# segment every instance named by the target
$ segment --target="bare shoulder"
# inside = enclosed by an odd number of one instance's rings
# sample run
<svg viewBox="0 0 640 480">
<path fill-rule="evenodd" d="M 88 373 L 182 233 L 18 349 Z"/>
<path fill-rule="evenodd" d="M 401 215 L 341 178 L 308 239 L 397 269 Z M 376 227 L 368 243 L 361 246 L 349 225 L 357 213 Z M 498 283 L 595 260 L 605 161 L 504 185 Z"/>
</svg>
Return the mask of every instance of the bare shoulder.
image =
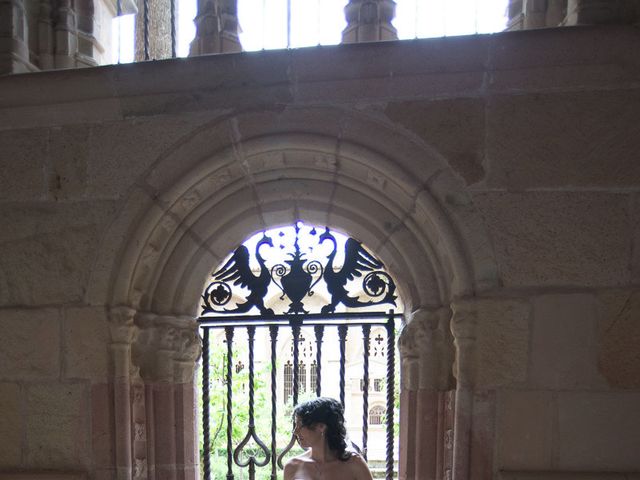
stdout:
<svg viewBox="0 0 640 480">
<path fill-rule="evenodd" d="M 300 455 L 292 458 L 285 464 L 284 469 L 284 476 L 283 480 L 293 480 L 296 474 L 302 465 L 306 462 L 308 462 L 309 452 L 305 452 Z"/>
<path fill-rule="evenodd" d="M 348 463 L 355 479 L 358 480 L 372 480 L 372 475 L 370 471 L 366 462 L 362 456 L 358 454 L 354 454 L 348 461 Z"/>
<path fill-rule="evenodd" d="M 301 462 L 299 458 L 296 457 L 291 459 L 285 464 L 283 473 L 284 473 L 283 480 L 293 480 L 294 476 L 298 469 Z"/>
</svg>

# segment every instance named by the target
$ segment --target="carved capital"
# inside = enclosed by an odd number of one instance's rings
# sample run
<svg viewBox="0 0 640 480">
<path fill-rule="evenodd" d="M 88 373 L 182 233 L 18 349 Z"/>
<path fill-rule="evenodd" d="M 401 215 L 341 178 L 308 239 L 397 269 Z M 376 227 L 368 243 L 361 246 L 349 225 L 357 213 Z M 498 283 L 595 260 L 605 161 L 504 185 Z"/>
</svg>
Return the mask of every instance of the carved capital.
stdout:
<svg viewBox="0 0 640 480">
<path fill-rule="evenodd" d="M 451 332 L 457 342 L 461 340 L 475 340 L 476 336 L 477 314 L 477 300 L 473 299 L 458 299 L 450 305 L 453 313 L 451 321 Z"/>
<path fill-rule="evenodd" d="M 449 319 L 451 314 L 449 308 L 430 309 L 422 308 L 413 312 L 409 317 L 409 321 L 401 333 L 399 341 L 399 348 L 402 356 L 403 376 L 403 386 L 408 389 L 445 390 L 450 384 L 450 368 L 453 361 L 453 348 L 451 336 L 448 330 Z"/>
<path fill-rule="evenodd" d="M 135 318 L 141 329 L 140 341 L 136 345 L 136 358 L 141 366 L 142 376 L 146 379 L 153 381 L 185 383 L 192 381 L 196 361 L 200 354 L 201 347 L 197 323 L 193 318 L 185 316 L 158 315 L 149 313 L 144 313 Z"/>
</svg>

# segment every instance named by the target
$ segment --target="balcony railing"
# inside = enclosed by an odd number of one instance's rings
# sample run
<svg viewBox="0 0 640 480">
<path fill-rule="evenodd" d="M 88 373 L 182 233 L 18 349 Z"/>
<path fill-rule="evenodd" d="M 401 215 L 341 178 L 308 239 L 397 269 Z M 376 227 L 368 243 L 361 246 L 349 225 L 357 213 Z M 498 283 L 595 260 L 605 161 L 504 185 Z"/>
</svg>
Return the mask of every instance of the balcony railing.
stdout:
<svg viewBox="0 0 640 480">
<path fill-rule="evenodd" d="M 277 393 L 284 390 L 277 383 L 277 342 L 282 330 L 290 331 L 293 337 L 293 366 L 301 364 L 299 347 L 302 327 L 312 327 L 314 332 L 316 373 L 315 378 L 315 395 L 322 396 L 323 376 L 329 375 L 338 379 L 340 401 L 344 407 L 346 400 L 346 341 L 349 331 L 362 333 L 362 435 L 359 449 L 366 461 L 369 448 L 369 430 L 370 336 L 372 327 L 381 326 L 386 330 L 386 374 L 384 389 L 386 393 L 386 408 L 383 417 L 386 430 L 385 479 L 390 480 L 394 478 L 394 456 L 395 434 L 394 428 L 395 338 L 395 312 L 385 312 L 292 315 L 201 317 L 199 323 L 202 330 L 203 347 L 202 370 L 202 390 L 203 474 L 204 480 L 211 480 L 211 437 L 210 426 L 211 406 L 210 402 L 211 386 L 211 330 L 224 329 L 226 349 L 224 364 L 226 368 L 224 384 L 226 388 L 225 412 L 227 480 L 234 480 L 234 466 L 248 470 L 249 480 L 255 480 L 257 469 L 270 469 L 270 479 L 275 480 L 283 466 L 283 461 L 295 444 L 296 439 L 292 431 L 289 442 L 280 446 L 277 442 L 278 405 L 284 405 Z M 269 335 L 270 366 L 269 393 L 271 402 L 270 421 L 270 438 L 261 438 L 256 430 L 255 417 L 256 370 L 255 359 L 255 341 L 257 329 L 268 329 Z M 234 339 L 239 331 L 246 331 L 248 342 L 248 423 L 241 428 L 247 432 L 239 443 L 233 443 L 232 436 L 234 412 L 233 407 L 234 361 Z M 339 361 L 335 369 L 326 372 L 327 365 L 323 360 L 323 339 L 327 330 L 336 329 L 339 340 Z M 292 395 L 293 405 L 297 404 L 299 393 L 299 368 L 293 368 Z M 251 440 L 259 447 L 250 450 L 246 448 Z"/>
</svg>

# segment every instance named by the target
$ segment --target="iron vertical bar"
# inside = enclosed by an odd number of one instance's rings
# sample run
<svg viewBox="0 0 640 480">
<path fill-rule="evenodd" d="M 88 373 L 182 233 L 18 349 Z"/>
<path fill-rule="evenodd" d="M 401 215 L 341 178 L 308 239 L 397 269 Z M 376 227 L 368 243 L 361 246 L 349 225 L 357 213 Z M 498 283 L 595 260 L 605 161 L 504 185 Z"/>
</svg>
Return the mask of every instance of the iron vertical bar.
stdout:
<svg viewBox="0 0 640 480">
<path fill-rule="evenodd" d="M 170 0 L 170 12 L 171 34 L 171 44 L 172 58 L 176 58 L 176 3 L 175 5 L 176 0 Z"/>
<path fill-rule="evenodd" d="M 271 427 L 271 459 L 272 463 L 271 472 L 271 480 L 277 480 L 277 460 L 276 449 L 277 407 L 276 368 L 276 349 L 277 343 L 278 327 L 274 325 L 269 326 L 271 346 Z"/>
<path fill-rule="evenodd" d="M 340 401 L 344 409 L 345 403 L 345 372 L 346 350 L 346 339 L 348 328 L 346 325 L 341 325 L 338 327 L 339 341 L 339 349 L 340 353 L 339 368 L 339 375 Z"/>
<path fill-rule="evenodd" d="M 291 0 L 287 0 L 287 48 L 291 48 Z"/>
<path fill-rule="evenodd" d="M 149 4 L 149 0 L 143 0 L 143 34 L 144 56 L 144 60 L 149 60 Z"/>
<path fill-rule="evenodd" d="M 122 51 L 121 43 L 122 39 L 121 30 L 121 26 L 122 6 L 121 4 L 122 0 L 117 0 L 116 5 L 117 29 L 117 34 L 118 56 L 118 64 L 121 63 L 121 49 Z"/>
<path fill-rule="evenodd" d="M 233 327 L 225 327 L 225 331 L 227 346 L 227 363 L 226 368 L 227 396 L 227 428 L 226 432 L 227 438 L 227 480 L 233 480 L 234 478 L 233 472 L 232 447 L 232 356 L 233 358 L 232 346 L 234 331 Z"/>
<path fill-rule="evenodd" d="M 299 370 L 298 366 L 299 360 L 299 348 L 300 326 L 299 324 L 292 324 L 293 340 L 293 406 L 297 405 L 298 401 L 298 395 L 299 391 L 298 387 L 299 375 Z"/>
<path fill-rule="evenodd" d="M 324 331 L 324 325 L 315 325 L 314 330 L 316 341 L 316 394 L 319 398 L 321 395 L 321 367 L 322 347 L 322 343 Z"/>
<path fill-rule="evenodd" d="M 395 345 L 394 316 L 393 311 L 390 311 L 388 320 L 386 325 L 387 337 L 387 394 L 386 417 L 386 480 L 392 480 L 394 467 L 393 455 L 394 451 L 394 394 L 395 372 Z"/>
<path fill-rule="evenodd" d="M 248 339 L 249 345 L 249 390 L 249 430 L 252 434 L 255 430 L 254 407 L 254 356 L 255 326 L 247 326 Z M 249 460 L 249 480 L 255 480 L 255 463 L 252 456 Z"/>
<path fill-rule="evenodd" d="M 210 455 L 211 455 L 210 448 L 210 406 L 209 402 L 210 398 L 209 369 L 209 328 L 203 328 L 203 342 L 202 353 L 203 375 L 202 380 L 203 384 L 202 399 L 202 412 L 204 452 L 203 453 L 203 470 L 204 480 L 210 480 L 211 476 Z"/>
<path fill-rule="evenodd" d="M 370 332 L 371 328 L 370 325 L 362 325 L 363 335 L 363 343 L 364 341 L 363 350 L 363 427 L 362 450 L 365 461 L 367 459 L 368 431 L 368 425 L 369 407 L 368 403 L 369 389 L 369 368 Z"/>
</svg>

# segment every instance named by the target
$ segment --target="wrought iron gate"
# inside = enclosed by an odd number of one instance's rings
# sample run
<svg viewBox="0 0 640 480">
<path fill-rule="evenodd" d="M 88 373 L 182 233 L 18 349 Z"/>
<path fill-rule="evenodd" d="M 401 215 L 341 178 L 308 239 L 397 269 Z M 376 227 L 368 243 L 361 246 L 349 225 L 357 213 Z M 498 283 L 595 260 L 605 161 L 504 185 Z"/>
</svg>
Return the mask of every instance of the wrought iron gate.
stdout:
<svg viewBox="0 0 640 480">
<path fill-rule="evenodd" d="M 249 251 L 245 245 L 239 246 L 225 265 L 213 275 L 213 282 L 205 289 L 202 314 L 198 321 L 202 330 L 203 348 L 202 426 L 204 441 L 203 470 L 205 480 L 211 480 L 210 395 L 210 331 L 224 328 L 226 348 L 226 444 L 227 480 L 234 480 L 233 465 L 247 469 L 251 480 L 255 478 L 257 468 L 271 468 L 270 479 L 276 480 L 284 458 L 296 443 L 293 431 L 287 445 L 276 445 L 277 407 L 276 347 L 279 333 L 284 327 L 292 332 L 293 378 L 292 400 L 294 405 L 299 401 L 299 343 L 302 327 L 313 327 L 315 341 L 315 394 L 322 395 L 322 369 L 323 339 L 327 329 L 337 329 L 339 348 L 338 377 L 340 402 L 345 405 L 346 338 L 349 330 L 362 332 L 363 361 L 362 378 L 362 415 L 363 425 L 361 450 L 366 461 L 369 438 L 369 375 L 370 337 L 372 327 L 381 326 L 386 329 L 386 452 L 385 479 L 392 480 L 394 475 L 394 441 L 395 317 L 394 311 L 371 311 L 371 307 L 385 303 L 395 305 L 395 283 L 383 269 L 383 264 L 352 238 L 346 239 L 343 265 L 337 269 L 333 264 L 337 246 L 336 239 L 327 228 L 319 238 L 319 244 L 330 240 L 334 248 L 328 252 L 326 265 L 317 260 L 307 260 L 299 248 L 298 237 L 300 226 L 296 225 L 294 251 L 288 254 L 291 258 L 269 268 L 260 253 L 262 246 L 273 246 L 272 239 L 266 235 L 256 244 L 255 255 L 259 268 L 249 266 Z M 255 424 L 255 338 L 257 329 L 268 329 L 270 342 L 271 439 L 259 438 Z M 248 423 L 244 437 L 236 446 L 232 440 L 234 335 L 240 330 L 246 331 L 248 340 Z M 304 299 L 314 295 L 314 288 L 322 279 L 326 288 L 328 303 L 315 313 L 308 312 Z M 281 292 L 280 300 L 288 298 L 290 302 L 288 312 L 276 313 L 265 304 L 268 291 L 274 284 Z M 257 444 L 262 455 L 243 451 L 251 439 Z M 364 276 L 357 295 L 350 289 L 355 279 Z M 338 304 L 344 304 L 351 311 L 335 313 Z M 257 308 L 259 315 L 246 314 Z M 238 294 L 238 288 L 244 288 L 244 294 Z M 235 308 L 226 307 L 235 300 Z M 368 300 L 360 300 L 363 294 Z"/>
</svg>

